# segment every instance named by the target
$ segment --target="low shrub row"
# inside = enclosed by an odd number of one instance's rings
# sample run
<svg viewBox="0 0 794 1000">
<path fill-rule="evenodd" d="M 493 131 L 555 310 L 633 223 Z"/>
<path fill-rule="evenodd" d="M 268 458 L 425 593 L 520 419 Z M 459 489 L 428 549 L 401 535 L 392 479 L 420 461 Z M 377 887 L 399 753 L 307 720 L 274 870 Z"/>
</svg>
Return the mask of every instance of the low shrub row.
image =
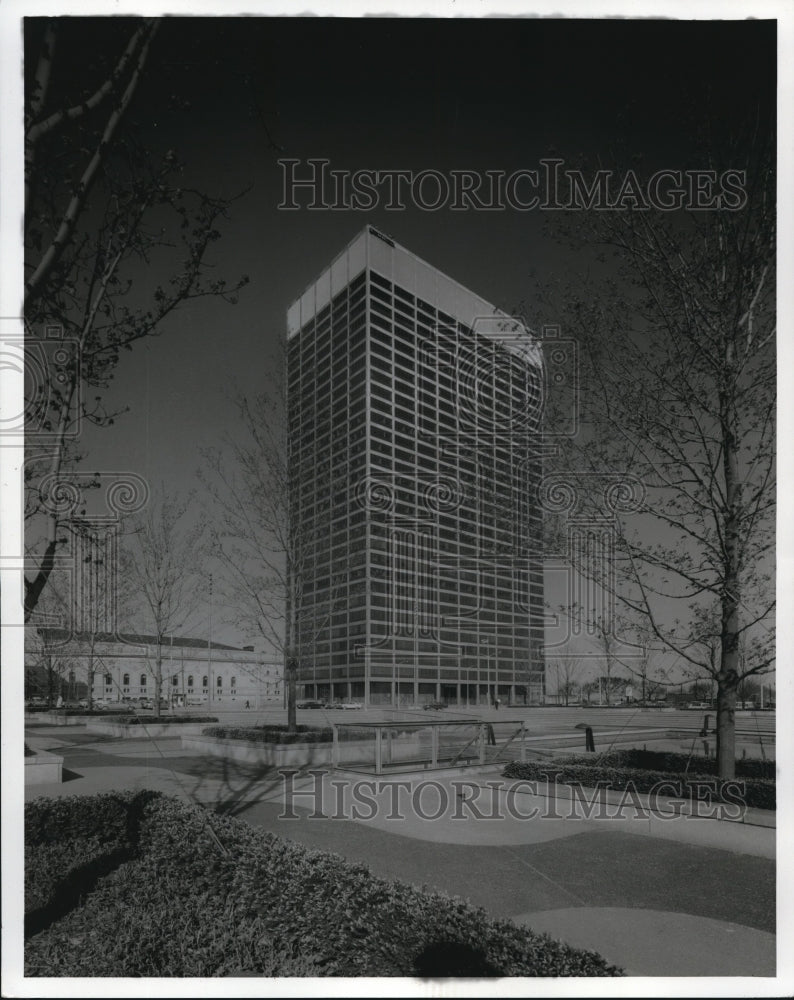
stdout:
<svg viewBox="0 0 794 1000">
<path fill-rule="evenodd" d="M 103 716 L 114 715 L 119 715 L 129 711 L 128 706 L 113 707 L 100 709 L 76 708 L 62 708 L 37 706 L 35 707 L 25 707 L 26 714 L 52 714 L 61 717 Z"/>
<path fill-rule="evenodd" d="M 86 798 L 81 796 L 65 798 L 40 798 L 25 807 L 24 817 L 26 846 L 33 847 L 44 844 L 62 844 L 68 841 L 78 841 L 85 837 L 99 837 L 101 842 L 116 845 L 126 842 L 129 838 L 130 806 L 133 797 L 131 793 L 107 793 Z"/>
<path fill-rule="evenodd" d="M 111 845 L 98 836 L 86 836 L 76 839 L 70 839 L 62 843 L 42 843 L 26 852 L 25 863 L 25 910 L 26 918 L 50 905 L 61 887 L 88 864 L 103 856 L 113 852 L 118 845 Z"/>
<path fill-rule="evenodd" d="M 218 718 L 214 716 L 196 715 L 163 715 L 156 717 L 151 715 L 139 716 L 126 716 L 114 718 L 112 722 L 124 725 L 147 725 L 205 723 L 214 723 L 218 722 Z"/>
<path fill-rule="evenodd" d="M 566 763 L 575 763 L 593 766 L 606 763 L 610 766 L 646 769 L 662 772 L 682 774 L 717 775 L 717 762 L 715 758 L 700 755 L 635 748 L 615 748 L 598 754 L 578 754 L 565 757 Z M 754 778 L 774 780 L 776 776 L 776 765 L 774 760 L 749 759 L 737 759 L 736 764 L 736 776 L 742 778 Z"/>
<path fill-rule="evenodd" d="M 71 717 L 105 717 L 112 716 L 115 720 L 120 717 L 130 710 L 126 707 L 117 707 L 90 709 L 79 709 L 53 710 L 59 715 L 63 715 Z"/>
<path fill-rule="evenodd" d="M 534 762 L 510 762 L 502 773 L 507 778 L 575 784 L 590 788 L 601 787 L 622 791 L 627 789 L 642 793 L 655 793 L 666 797 L 711 799 L 757 808 L 774 810 L 776 806 L 776 782 L 765 779 L 745 779 L 722 780 L 711 774 L 677 773 L 616 765 L 609 762 L 593 763 L 592 759 L 586 764 L 568 760 L 542 763 Z"/>
<path fill-rule="evenodd" d="M 203 735 L 224 739 L 247 741 L 253 743 L 283 744 L 282 745 L 300 743 L 331 743 L 333 739 L 333 727 L 315 727 L 307 725 L 297 725 L 295 732 L 289 732 L 287 725 L 269 724 L 260 726 L 214 726 L 202 730 Z M 345 732 L 345 740 L 356 739 L 374 739 L 373 731 L 365 729 L 360 730 L 352 729 Z"/>
<path fill-rule="evenodd" d="M 328 853 L 313 851 L 235 819 L 150 793 L 140 808 L 135 855 L 98 880 L 80 903 L 32 936 L 26 943 L 26 976 L 208 977 L 253 974 L 272 976 L 606 976 L 621 974 L 596 954 L 575 949 L 508 921 L 496 920 L 464 901 L 373 876 L 368 869 Z M 62 832 L 79 828 L 85 845 L 110 809 L 106 801 L 76 798 L 63 801 L 80 812 L 73 819 L 57 816 Z M 47 803 L 29 803 L 29 831 L 41 834 L 46 824 L 36 813 L 52 814 Z M 29 836 L 29 852 L 51 848 L 51 841 Z M 126 800 L 130 811 L 140 803 L 140 796 Z M 33 866 L 33 878 L 42 877 L 44 866 Z"/>
</svg>

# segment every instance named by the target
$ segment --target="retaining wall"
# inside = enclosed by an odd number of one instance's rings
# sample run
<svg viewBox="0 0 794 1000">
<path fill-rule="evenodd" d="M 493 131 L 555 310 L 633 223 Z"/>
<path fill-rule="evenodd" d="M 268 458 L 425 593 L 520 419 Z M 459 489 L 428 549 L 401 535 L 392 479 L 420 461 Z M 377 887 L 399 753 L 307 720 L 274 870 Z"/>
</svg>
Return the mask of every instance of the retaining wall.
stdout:
<svg viewBox="0 0 794 1000">
<path fill-rule="evenodd" d="M 40 750 L 35 750 L 33 756 L 25 756 L 25 785 L 31 785 L 57 783 L 62 783 L 63 757 Z"/>
</svg>

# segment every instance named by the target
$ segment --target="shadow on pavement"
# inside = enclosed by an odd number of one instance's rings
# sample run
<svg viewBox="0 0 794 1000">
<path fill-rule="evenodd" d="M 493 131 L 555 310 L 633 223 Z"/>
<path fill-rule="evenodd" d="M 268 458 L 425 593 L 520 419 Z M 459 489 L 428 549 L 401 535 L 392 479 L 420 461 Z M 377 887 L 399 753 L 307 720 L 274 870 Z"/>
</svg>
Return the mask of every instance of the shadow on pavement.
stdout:
<svg viewBox="0 0 794 1000">
<path fill-rule="evenodd" d="M 195 757 L 168 761 L 185 794 L 193 802 L 227 815 L 240 816 L 253 806 L 268 799 L 272 799 L 282 786 L 282 780 L 279 772 L 273 765 L 249 765 L 225 759 Z"/>
</svg>

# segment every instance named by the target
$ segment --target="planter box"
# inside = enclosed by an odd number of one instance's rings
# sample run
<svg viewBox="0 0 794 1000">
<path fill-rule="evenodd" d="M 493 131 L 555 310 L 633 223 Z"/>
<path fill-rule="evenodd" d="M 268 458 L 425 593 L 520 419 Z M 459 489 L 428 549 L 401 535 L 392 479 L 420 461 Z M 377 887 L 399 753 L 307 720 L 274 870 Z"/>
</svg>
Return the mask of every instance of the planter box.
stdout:
<svg viewBox="0 0 794 1000">
<path fill-rule="evenodd" d="M 89 717 L 77 715 L 66 715 L 62 712 L 55 711 L 45 712 L 25 713 L 25 723 L 64 726 L 84 725 Z"/>
<path fill-rule="evenodd" d="M 199 734 L 211 723 L 184 723 L 170 724 L 164 721 L 157 722 L 153 720 L 142 725 L 126 725 L 102 719 L 90 718 L 85 721 L 87 731 L 107 735 L 121 737 L 128 739 L 139 739 L 170 737 L 180 736 L 184 734 Z"/>
<path fill-rule="evenodd" d="M 251 764 L 278 766 L 313 764 L 331 764 L 333 757 L 333 743 L 302 743 L 280 744 L 228 739 L 186 733 L 181 736 L 183 749 Z M 374 764 L 375 754 L 374 739 L 340 742 L 338 759 L 340 764 L 365 763 Z M 419 740 L 415 735 L 406 739 L 393 740 L 391 761 L 414 759 L 422 753 L 429 754 L 429 749 L 422 751 Z"/>
<path fill-rule="evenodd" d="M 62 783 L 62 775 L 63 757 L 40 750 L 36 750 L 33 755 L 25 757 L 25 785 L 32 785 L 56 783 Z"/>
<path fill-rule="evenodd" d="M 182 737 L 182 748 L 205 754 L 252 764 L 279 766 L 314 764 L 331 764 L 333 743 L 306 743 L 278 744 L 228 739 L 184 733 Z M 340 762 L 359 762 L 374 759 L 374 740 L 364 740 L 340 745 Z"/>
</svg>

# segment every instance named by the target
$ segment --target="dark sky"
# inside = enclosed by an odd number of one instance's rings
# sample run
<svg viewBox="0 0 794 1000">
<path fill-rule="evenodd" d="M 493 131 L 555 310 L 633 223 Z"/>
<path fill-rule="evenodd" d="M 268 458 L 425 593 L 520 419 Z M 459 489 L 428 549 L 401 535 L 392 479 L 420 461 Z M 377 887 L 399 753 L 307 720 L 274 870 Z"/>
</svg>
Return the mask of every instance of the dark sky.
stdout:
<svg viewBox="0 0 794 1000">
<path fill-rule="evenodd" d="M 162 22 L 141 87 L 130 110 L 131 123 L 154 154 L 174 149 L 185 164 L 184 184 L 227 197 L 243 192 L 211 256 L 218 272 L 231 280 L 245 273 L 252 279 L 235 307 L 203 299 L 167 319 L 161 337 L 140 343 L 122 359 L 107 405 L 131 408 L 110 429 L 85 428 L 80 441 L 92 470 L 134 472 L 166 490 L 194 488 L 202 445 L 215 445 L 236 428 L 229 392 L 260 390 L 284 329 L 286 308 L 368 222 L 487 300 L 511 312 L 520 302 L 532 327 L 560 318 L 539 313 L 533 291 L 595 266 L 573 226 L 573 245 L 559 240 L 558 213 L 543 211 L 424 211 L 409 203 L 404 210 L 281 211 L 282 159 L 328 158 L 334 170 L 536 170 L 541 159 L 556 156 L 591 173 L 600 165 L 622 164 L 646 175 L 657 169 L 689 170 L 705 166 L 703 142 L 714 148 L 749 114 L 774 115 L 776 27 L 774 21 L 725 21 L 486 19 L 179 17 Z M 123 18 L 75 19 L 68 26 L 52 91 L 63 96 L 97 78 L 102 62 L 114 61 L 132 32 L 132 22 Z M 27 21 L 27 41 L 33 52 L 41 23 Z"/>
<path fill-rule="evenodd" d="M 533 170 L 542 157 L 559 156 L 569 164 L 611 162 L 614 156 L 641 158 L 642 169 L 702 167 L 698 145 L 706 127 L 727 131 L 749 105 L 769 111 L 775 90 L 775 24 L 771 22 L 497 19 L 475 20 L 222 17 L 207 19 L 179 17 L 163 23 L 132 113 L 152 149 L 175 149 L 186 165 L 186 182 L 226 197 L 249 189 L 235 205 L 213 258 L 229 279 L 246 272 L 252 279 L 236 308 L 203 301 L 170 318 L 161 338 L 136 347 L 118 372 L 112 401 L 132 408 L 113 428 L 84 434 L 93 466 L 129 469 L 171 486 L 188 486 L 199 463 L 198 446 L 217 441 L 233 410 L 224 397 L 233 385 L 256 391 L 273 345 L 283 333 L 285 308 L 364 225 L 372 222 L 414 252 L 498 306 L 510 309 L 529 296 L 531 274 L 542 284 L 588 264 L 548 233 L 550 212 L 423 211 L 411 205 L 403 211 L 280 211 L 282 158 L 328 158 L 333 169 Z M 121 19 L 73 22 L 87 52 L 94 45 L 108 57 L 129 28 Z M 86 68 L 83 60 L 59 82 L 64 91 Z"/>
</svg>

